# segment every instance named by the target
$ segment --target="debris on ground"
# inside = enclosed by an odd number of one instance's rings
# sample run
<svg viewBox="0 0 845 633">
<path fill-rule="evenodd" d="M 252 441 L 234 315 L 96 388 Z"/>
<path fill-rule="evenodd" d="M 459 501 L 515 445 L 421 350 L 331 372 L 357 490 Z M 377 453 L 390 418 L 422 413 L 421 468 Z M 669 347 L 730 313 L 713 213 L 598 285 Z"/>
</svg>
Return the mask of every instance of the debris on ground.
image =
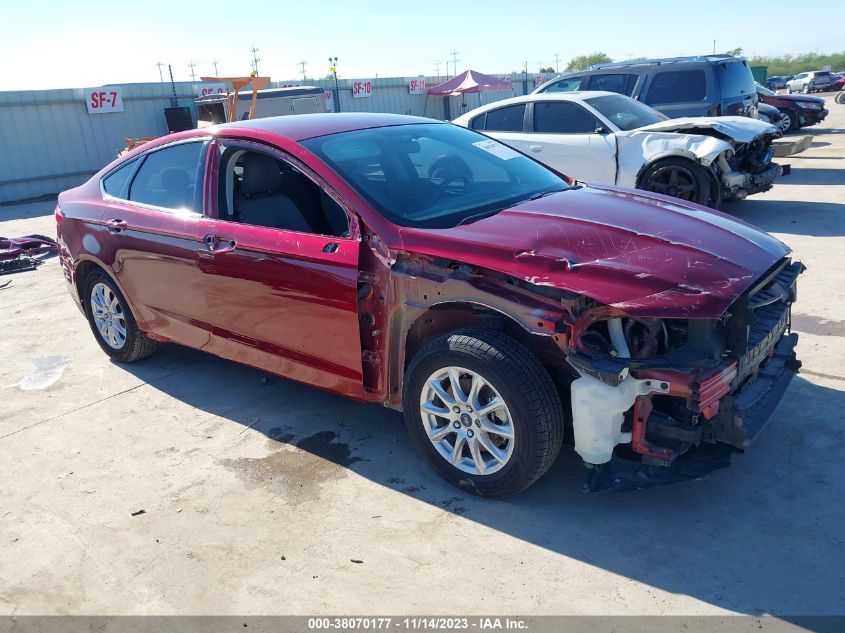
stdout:
<svg viewBox="0 0 845 633">
<path fill-rule="evenodd" d="M 144 509 L 140 509 L 138 510 L 130 513 L 132 517 L 137 516 L 141 515 L 146 513 Z"/>
<path fill-rule="evenodd" d="M 351 562 L 357 564 L 363 564 L 364 561 L 360 559 L 350 559 Z"/>
<path fill-rule="evenodd" d="M 46 236 L 40 235 L 28 235 L 17 238 L 10 238 L 0 237 L 0 275 L 24 271 L 33 270 L 43 262 L 42 257 L 58 252 L 58 245 L 56 241 Z M 7 282 L 0 288 L 8 286 Z"/>
</svg>

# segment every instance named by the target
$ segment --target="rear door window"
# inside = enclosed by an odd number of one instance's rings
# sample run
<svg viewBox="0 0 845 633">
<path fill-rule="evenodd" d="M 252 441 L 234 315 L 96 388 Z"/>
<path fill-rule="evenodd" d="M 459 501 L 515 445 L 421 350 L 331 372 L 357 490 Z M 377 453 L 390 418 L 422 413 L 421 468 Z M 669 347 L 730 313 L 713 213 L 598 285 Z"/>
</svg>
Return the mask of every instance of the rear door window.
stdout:
<svg viewBox="0 0 845 633">
<path fill-rule="evenodd" d="M 552 84 L 545 89 L 544 92 L 568 92 L 581 90 L 582 84 L 585 78 L 584 76 L 576 76 L 578 77 L 573 77 L 562 79 Z"/>
<path fill-rule="evenodd" d="M 126 198 L 126 189 L 136 163 L 135 159 L 127 162 L 104 178 L 102 182 L 103 190 L 108 194 L 116 198 Z"/>
<path fill-rule="evenodd" d="M 752 94 L 756 91 L 754 78 L 752 72 L 745 62 L 730 62 L 717 64 L 716 68 L 719 79 L 721 93 L 723 99 Z"/>
<path fill-rule="evenodd" d="M 130 187 L 129 200 L 141 203 L 169 209 L 186 209 L 199 212 L 195 194 L 199 189 L 197 185 L 199 164 L 204 144 L 200 142 L 189 142 L 154 151 L 147 155 Z"/>
<path fill-rule="evenodd" d="M 522 103 L 517 105 L 508 106 L 489 111 L 486 116 L 485 131 L 491 131 L 516 132 L 522 132 L 524 128 L 523 124 L 526 104 Z"/>
<path fill-rule="evenodd" d="M 534 132 L 541 133 L 574 134 L 585 134 L 594 133 L 600 124 L 594 116 L 577 103 L 560 101 L 539 101 L 534 103 L 533 119 L 534 127 Z"/>
<path fill-rule="evenodd" d="M 706 76 L 704 70 L 698 69 L 678 71 L 665 71 L 656 73 L 652 79 L 644 101 L 650 105 L 703 101 L 706 95 Z"/>
<path fill-rule="evenodd" d="M 601 74 L 590 77 L 589 82 L 589 90 L 596 90 L 613 92 L 629 96 L 632 94 L 638 78 L 637 74 Z"/>
</svg>

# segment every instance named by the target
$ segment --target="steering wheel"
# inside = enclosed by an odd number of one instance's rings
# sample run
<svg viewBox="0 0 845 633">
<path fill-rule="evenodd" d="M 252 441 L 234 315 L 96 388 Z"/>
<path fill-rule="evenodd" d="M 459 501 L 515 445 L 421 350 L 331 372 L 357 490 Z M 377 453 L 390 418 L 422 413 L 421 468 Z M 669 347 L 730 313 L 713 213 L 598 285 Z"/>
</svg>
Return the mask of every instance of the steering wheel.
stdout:
<svg viewBox="0 0 845 633">
<path fill-rule="evenodd" d="M 432 203 L 443 197 L 451 184 L 459 180 L 463 182 L 465 187 L 467 182 L 472 181 L 472 173 L 469 167 L 463 160 L 456 156 L 447 154 L 442 156 L 435 160 L 429 170 L 429 178 L 441 178 L 441 182 L 436 188 L 432 197 Z"/>
</svg>

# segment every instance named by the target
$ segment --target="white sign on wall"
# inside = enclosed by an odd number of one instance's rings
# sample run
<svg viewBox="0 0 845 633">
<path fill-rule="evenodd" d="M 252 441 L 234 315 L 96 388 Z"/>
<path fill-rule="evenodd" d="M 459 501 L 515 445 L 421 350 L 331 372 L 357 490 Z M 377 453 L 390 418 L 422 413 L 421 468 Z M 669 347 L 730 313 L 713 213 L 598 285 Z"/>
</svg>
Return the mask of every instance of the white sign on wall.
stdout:
<svg viewBox="0 0 845 633">
<path fill-rule="evenodd" d="M 409 94 L 426 94 L 426 82 L 425 78 L 417 78 L 409 80 Z"/>
<path fill-rule="evenodd" d="M 121 87 L 103 87 L 86 89 L 84 93 L 88 113 L 93 114 L 123 112 L 124 108 Z"/>
<path fill-rule="evenodd" d="M 534 76 L 534 86 L 537 87 L 541 85 L 546 82 L 546 76 L 544 75 L 539 75 L 539 74 Z"/>
<path fill-rule="evenodd" d="M 324 91 L 325 106 L 327 112 L 334 112 L 334 98 L 333 91 Z"/>
<path fill-rule="evenodd" d="M 198 97 L 202 97 L 214 94 L 225 94 L 228 86 L 224 83 L 203 83 L 201 84 L 197 84 L 196 88 Z"/>
<path fill-rule="evenodd" d="M 372 91 L 372 86 L 371 81 L 367 80 L 368 81 L 357 81 L 352 83 L 352 89 L 353 97 L 356 98 L 371 97 Z"/>
</svg>

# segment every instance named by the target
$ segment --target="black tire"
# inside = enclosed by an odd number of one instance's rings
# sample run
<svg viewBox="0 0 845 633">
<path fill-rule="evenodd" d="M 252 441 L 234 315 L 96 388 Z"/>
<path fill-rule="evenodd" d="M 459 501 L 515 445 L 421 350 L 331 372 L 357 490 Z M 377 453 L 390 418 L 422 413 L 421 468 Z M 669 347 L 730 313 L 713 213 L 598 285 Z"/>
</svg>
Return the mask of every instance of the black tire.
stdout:
<svg viewBox="0 0 845 633">
<path fill-rule="evenodd" d="M 783 132 L 794 131 L 798 130 L 800 126 L 800 122 L 798 117 L 795 113 L 788 109 L 784 108 L 779 110 L 783 117 L 789 118 L 789 124 L 785 128 L 781 127 Z"/>
<path fill-rule="evenodd" d="M 407 369 L 403 392 L 403 411 L 409 435 L 419 451 L 442 478 L 461 489 L 481 496 L 499 498 L 512 496 L 526 489 L 546 473 L 557 457 L 563 440 L 564 418 L 560 397 L 549 375 L 534 355 L 518 342 L 502 333 L 490 330 L 462 330 L 445 335 L 431 342 L 416 355 Z M 513 432 L 513 452 L 500 470 L 490 474 L 472 474 L 459 469 L 439 453 L 426 432 L 420 409 L 420 402 L 426 382 L 433 373 L 448 367 L 459 367 L 478 374 L 497 391 L 506 404 L 511 417 Z"/>
<path fill-rule="evenodd" d="M 802 93 L 804 94 L 808 94 L 812 91 L 809 83 L 806 83 L 802 88 Z"/>
<path fill-rule="evenodd" d="M 685 158 L 677 157 L 671 157 L 656 161 L 646 167 L 639 179 L 639 188 L 644 190 L 667 195 L 706 206 L 711 198 L 711 181 L 704 167 Z M 672 185 L 672 176 L 673 172 L 677 177 L 676 184 Z"/>
<path fill-rule="evenodd" d="M 105 353 L 117 362 L 128 363 L 145 358 L 153 354 L 157 347 L 157 342 L 149 338 L 139 329 L 126 301 L 119 289 L 109 276 L 100 269 L 95 269 L 86 276 L 84 284 L 83 306 L 92 331 L 98 343 Z M 99 283 L 109 288 L 118 302 L 122 314 L 126 332 L 125 339 L 120 347 L 113 347 L 99 330 L 95 322 L 92 303 L 92 294 Z"/>
</svg>

